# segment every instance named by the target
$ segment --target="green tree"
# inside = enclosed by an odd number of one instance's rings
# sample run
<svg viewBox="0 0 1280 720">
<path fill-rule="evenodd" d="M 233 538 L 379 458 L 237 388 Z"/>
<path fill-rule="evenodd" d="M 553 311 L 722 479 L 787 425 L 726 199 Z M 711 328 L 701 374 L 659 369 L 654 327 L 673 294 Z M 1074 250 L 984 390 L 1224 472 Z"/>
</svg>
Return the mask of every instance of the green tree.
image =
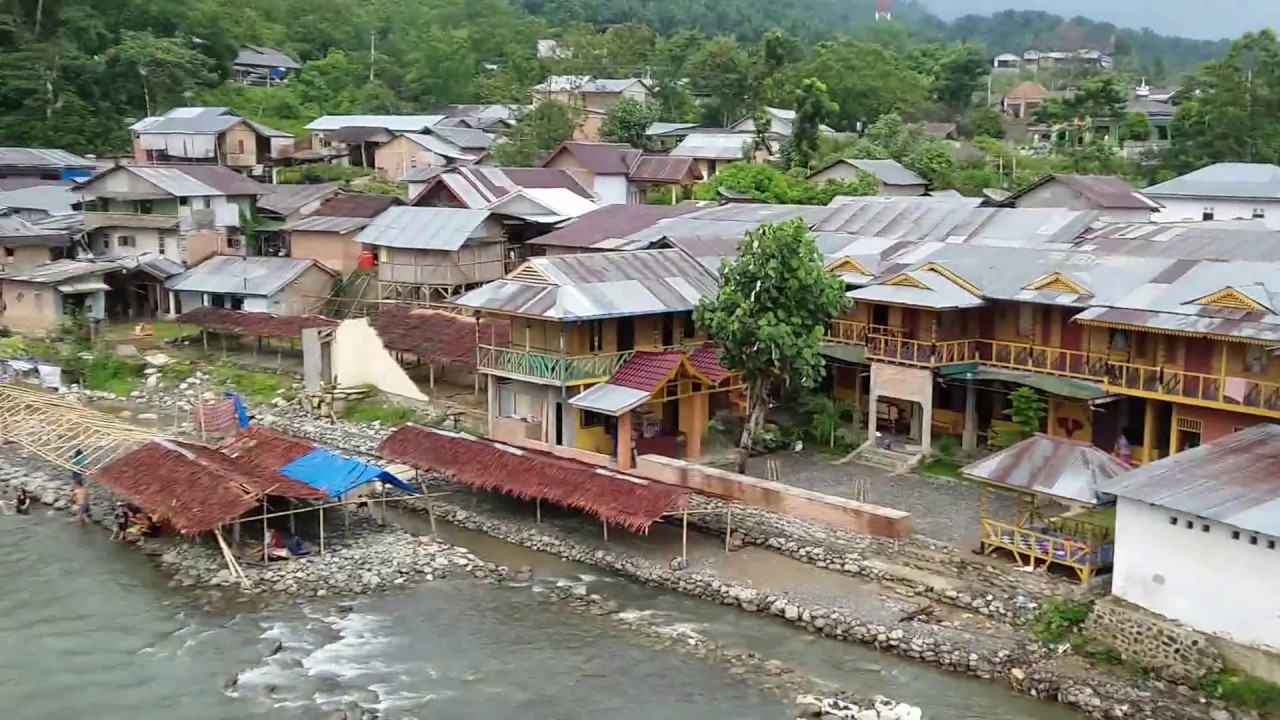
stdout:
<svg viewBox="0 0 1280 720">
<path fill-rule="evenodd" d="M 600 129 L 601 139 L 607 142 L 625 143 L 639 149 L 647 149 L 648 139 L 647 132 L 650 125 L 659 118 L 659 107 L 655 104 L 641 101 L 625 96 L 609 108 Z"/>
<path fill-rule="evenodd" d="M 1040 430 L 1041 423 L 1047 415 L 1047 405 L 1037 391 L 1027 386 L 1020 386 L 1009 395 L 1011 408 L 1003 412 L 1009 417 L 1011 422 L 1017 426 L 1016 430 L 1000 430 L 993 444 L 1002 447 L 1008 447 L 1031 436 Z"/>
<path fill-rule="evenodd" d="M 959 43 L 954 45 L 931 44 L 916 46 L 909 51 L 906 64 L 911 70 L 929 81 L 929 91 L 931 98 L 953 114 L 972 104 L 974 94 L 983 86 L 989 69 L 984 50 L 981 46 Z"/>
<path fill-rule="evenodd" d="M 748 416 L 739 445 L 738 470 L 743 472 L 756 437 L 763 426 L 771 399 L 784 389 L 803 389 L 815 387 L 826 371 L 820 348 L 828 322 L 848 306 L 843 281 L 827 270 L 813 238 L 803 220 L 797 219 L 774 225 L 765 225 L 747 234 L 736 258 L 721 268 L 717 295 L 703 299 L 695 310 L 695 321 L 720 347 L 720 358 L 726 367 L 740 375 L 747 388 Z"/>
<path fill-rule="evenodd" d="M 1164 160 L 1175 172 L 1186 172 L 1215 162 L 1280 162 L 1280 136 L 1274 119 L 1280 116 L 1280 54 L 1277 50 L 1277 36 L 1271 29 L 1245 35 L 1235 43 L 1225 57 L 1208 64 L 1185 85 L 1181 94 L 1184 99 L 1176 112 L 1170 134 L 1171 142 Z"/>
<path fill-rule="evenodd" d="M 740 162 L 728 165 L 710 179 L 695 186 L 694 197 L 700 200 L 721 200 L 720 188 L 747 195 L 759 200 L 774 204 L 826 205 L 837 196 L 869 196 L 878 193 L 878 186 L 873 177 L 860 173 L 855 181 L 830 180 L 822 183 L 815 183 L 803 177 L 797 177 L 765 164 Z"/>
<path fill-rule="evenodd" d="M 755 92 L 755 69 L 749 55 L 731 36 L 719 36 L 707 42 L 692 59 L 685 70 L 695 84 L 693 89 L 705 91 L 709 96 L 710 101 L 705 107 L 704 112 L 707 122 L 714 125 L 727 126 L 745 117 L 754 105 L 753 99 Z"/>
<path fill-rule="evenodd" d="M 571 109 L 560 102 L 544 101 L 520 116 L 515 126 L 507 135 L 504 142 L 497 144 L 493 151 L 494 160 L 502 166 L 533 166 L 557 145 L 572 138 L 577 122 Z"/>
<path fill-rule="evenodd" d="M 980 137 L 985 137 L 999 139 L 1005 137 L 1004 116 L 995 109 L 987 107 L 979 107 L 970 109 L 960 116 L 957 122 L 957 132 L 961 137 L 970 139 Z"/>
<path fill-rule="evenodd" d="M 904 66 L 897 56 L 882 46 L 842 39 L 819 44 L 809 59 L 780 73 L 777 81 L 796 88 L 806 77 L 821 80 L 827 88 L 830 98 L 839 106 L 830 123 L 837 130 L 852 131 L 886 114 L 907 112 L 922 107 L 928 98 L 928 84 L 926 79 Z"/>
<path fill-rule="evenodd" d="M 1139 112 L 1131 112 L 1125 115 L 1125 119 L 1119 131 L 1119 141 L 1146 142 L 1151 139 L 1152 128 L 1146 114 Z"/>
<path fill-rule="evenodd" d="M 829 99 L 825 85 L 820 81 L 813 78 L 806 78 L 796 93 L 796 117 L 793 126 L 793 133 L 784 146 L 784 153 L 790 167 L 809 169 L 818 152 L 821 129 L 828 118 L 838 111 L 838 106 Z"/>
</svg>

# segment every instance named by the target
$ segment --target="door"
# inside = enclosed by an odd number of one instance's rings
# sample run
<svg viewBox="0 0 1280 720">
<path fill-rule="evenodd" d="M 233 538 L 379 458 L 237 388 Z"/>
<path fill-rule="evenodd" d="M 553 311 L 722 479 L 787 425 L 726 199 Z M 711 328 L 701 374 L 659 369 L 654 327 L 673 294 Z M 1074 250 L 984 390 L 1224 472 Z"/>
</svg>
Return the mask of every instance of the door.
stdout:
<svg viewBox="0 0 1280 720">
<path fill-rule="evenodd" d="M 571 417 L 573 416 L 565 411 L 565 406 L 563 402 L 557 402 L 555 409 L 555 431 L 554 442 L 555 446 L 564 446 L 564 435 L 563 430 L 564 422 L 566 417 Z"/>
<path fill-rule="evenodd" d="M 634 319 L 627 317 L 616 320 L 617 336 L 617 351 L 622 352 L 629 351 L 635 349 L 635 332 Z"/>
<path fill-rule="evenodd" d="M 664 347 L 670 347 L 675 345 L 675 329 L 674 327 L 675 317 L 669 314 L 662 317 L 661 334 L 661 345 Z"/>
<path fill-rule="evenodd" d="M 889 325 L 889 307 L 882 305 L 871 305 L 871 325 L 880 326 L 884 327 Z"/>
</svg>

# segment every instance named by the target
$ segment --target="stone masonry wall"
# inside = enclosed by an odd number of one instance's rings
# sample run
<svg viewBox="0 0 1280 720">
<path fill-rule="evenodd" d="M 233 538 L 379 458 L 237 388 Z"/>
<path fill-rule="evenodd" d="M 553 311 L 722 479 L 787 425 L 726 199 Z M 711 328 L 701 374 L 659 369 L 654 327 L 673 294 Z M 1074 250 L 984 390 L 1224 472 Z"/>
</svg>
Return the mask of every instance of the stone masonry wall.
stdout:
<svg viewBox="0 0 1280 720">
<path fill-rule="evenodd" d="M 1123 660 L 1137 664 L 1150 670 L 1166 680 L 1195 686 L 1204 675 L 1220 671 L 1223 666 L 1222 659 L 1207 637 L 1170 619 L 1152 613 L 1110 596 L 1097 602 L 1084 628 L 1086 635 L 1091 639 L 1105 644 L 1119 654 Z"/>
</svg>

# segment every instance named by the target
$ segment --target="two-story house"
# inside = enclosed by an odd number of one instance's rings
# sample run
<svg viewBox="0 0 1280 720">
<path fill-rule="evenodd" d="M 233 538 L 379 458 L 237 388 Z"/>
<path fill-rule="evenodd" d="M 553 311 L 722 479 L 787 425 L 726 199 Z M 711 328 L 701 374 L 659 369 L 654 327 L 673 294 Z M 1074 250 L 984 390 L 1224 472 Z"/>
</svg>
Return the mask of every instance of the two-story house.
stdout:
<svg viewBox="0 0 1280 720">
<path fill-rule="evenodd" d="M 415 207 L 396 206 L 388 208 L 371 220 L 354 239 L 355 247 L 367 247 L 376 253 L 379 294 L 382 300 L 437 302 L 448 298 L 465 289 L 501 278 L 505 272 L 506 246 L 502 219 L 486 210 L 434 207 Z"/>
<path fill-rule="evenodd" d="M 1217 163 L 1144 189 L 1143 194 L 1161 203 L 1163 207 L 1155 216 L 1156 222 L 1174 222 L 1255 219 L 1265 221 L 1268 227 L 1280 227 L 1280 166 L 1260 163 Z"/>
<path fill-rule="evenodd" d="M 135 161 L 142 164 L 190 163 L 206 163 L 220 165 L 260 178 L 267 177 L 267 169 L 275 161 L 288 157 L 294 150 L 294 138 L 289 134 L 241 117 L 229 109 L 220 107 L 184 107 L 173 109 L 161 116 L 145 118 L 131 125 Z"/>
<path fill-rule="evenodd" d="M 622 98 L 629 98 L 642 102 L 648 102 L 653 97 L 653 87 L 648 81 L 641 78 L 606 79 L 585 75 L 553 75 L 531 89 L 534 105 L 549 101 L 562 103 L 577 115 L 578 126 L 573 139 L 596 141 L 600 140 L 600 128 L 609 109 Z"/>
<path fill-rule="evenodd" d="M 82 200 L 86 238 L 90 251 L 99 258 L 152 254 L 193 265 L 214 254 L 244 254 L 243 218 L 253 214 L 257 198 L 268 193 L 264 186 L 228 168 L 216 165 L 180 165 L 166 166 L 118 165 L 93 177 L 76 188 Z"/>
<path fill-rule="evenodd" d="M 678 197 L 681 188 L 689 188 L 701 178 L 696 174 L 694 158 L 649 155 L 626 144 L 610 143 L 566 142 L 558 146 L 539 164 L 543 167 L 563 169 L 574 175 L 584 187 L 588 187 L 603 205 L 644 203 L 650 190 L 658 188 L 669 192 L 671 197 Z"/>
<path fill-rule="evenodd" d="M 612 253 L 594 253 L 529 259 L 504 278 L 452 299 L 454 305 L 511 322 L 510 341 L 503 345 L 481 336 L 477 362 L 478 371 L 487 377 L 490 422 L 496 434 L 514 432 L 531 439 L 611 457 L 620 469 L 632 468 L 632 451 L 695 458 L 701 456 L 703 435 L 714 412 L 730 404 L 735 384 L 693 324 L 692 311 L 700 297 L 716 291 L 715 274 L 678 249 Z"/>
<path fill-rule="evenodd" d="M 95 168 L 94 162 L 60 149 L 0 147 L 0 192 L 39 185 L 70 183 L 91 176 Z"/>
</svg>

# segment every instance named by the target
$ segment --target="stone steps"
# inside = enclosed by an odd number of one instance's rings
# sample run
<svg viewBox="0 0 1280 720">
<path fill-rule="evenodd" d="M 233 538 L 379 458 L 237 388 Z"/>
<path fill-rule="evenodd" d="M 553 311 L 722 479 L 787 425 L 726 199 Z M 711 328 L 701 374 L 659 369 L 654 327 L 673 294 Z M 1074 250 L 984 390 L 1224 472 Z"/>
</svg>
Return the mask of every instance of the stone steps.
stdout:
<svg viewBox="0 0 1280 720">
<path fill-rule="evenodd" d="M 863 448 L 852 457 L 852 461 L 885 470 L 895 474 L 905 473 L 911 469 L 922 455 L 868 446 Z"/>
</svg>

